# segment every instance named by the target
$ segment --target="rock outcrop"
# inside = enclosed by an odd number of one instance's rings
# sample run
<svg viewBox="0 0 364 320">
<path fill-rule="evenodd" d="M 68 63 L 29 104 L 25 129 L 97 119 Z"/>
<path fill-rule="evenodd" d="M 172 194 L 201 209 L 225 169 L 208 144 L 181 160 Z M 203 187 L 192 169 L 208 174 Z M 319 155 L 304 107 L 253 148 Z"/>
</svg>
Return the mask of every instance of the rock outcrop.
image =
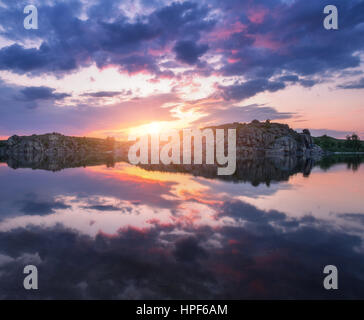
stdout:
<svg viewBox="0 0 364 320">
<path fill-rule="evenodd" d="M 233 128 L 237 130 L 237 158 L 273 157 L 278 156 L 294 156 L 311 158 L 312 157 L 318 157 L 323 154 L 323 150 L 314 143 L 309 130 L 305 129 L 301 134 L 292 129 L 288 125 L 279 123 L 261 122 L 256 120 L 248 124 L 236 123 L 213 127 L 213 129 L 223 129 Z"/>
<path fill-rule="evenodd" d="M 8 164 L 11 168 L 24 167 L 57 171 L 69 167 L 75 167 L 93 163 L 113 163 L 114 159 L 113 152 L 118 143 L 111 139 L 103 139 L 80 137 L 70 137 L 62 135 L 58 133 L 27 136 L 19 136 L 15 135 L 11 137 L 6 141 L 2 141 L 0 145 L 0 159 Z"/>
<path fill-rule="evenodd" d="M 110 139 L 104 139 L 80 137 L 71 137 L 56 133 L 49 134 L 26 136 L 19 136 L 15 135 L 9 138 L 6 143 L 6 153 L 9 155 L 20 155 L 24 154 L 33 155 L 44 154 L 49 156 L 56 155 L 62 155 L 74 153 L 101 152 L 105 152 L 114 150 L 114 141 Z"/>
</svg>

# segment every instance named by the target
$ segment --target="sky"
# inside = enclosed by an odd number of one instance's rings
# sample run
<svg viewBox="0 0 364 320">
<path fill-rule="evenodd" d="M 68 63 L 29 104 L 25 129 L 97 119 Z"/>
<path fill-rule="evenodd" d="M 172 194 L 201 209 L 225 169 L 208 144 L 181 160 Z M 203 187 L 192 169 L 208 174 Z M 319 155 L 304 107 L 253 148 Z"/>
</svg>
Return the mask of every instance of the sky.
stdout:
<svg viewBox="0 0 364 320">
<path fill-rule="evenodd" d="M 125 138 L 131 132 L 137 133 L 156 131 L 166 128 L 202 127 L 207 125 L 268 119 L 288 124 L 298 130 L 309 128 L 314 136 L 325 134 L 341 138 L 356 131 L 364 140 L 364 125 L 362 113 L 364 109 L 364 0 L 290 0 L 209 0 L 187 1 L 143 0 L 68 0 L 26 1 L 0 0 L 0 140 L 15 134 L 24 135 L 58 132 L 69 135 Z M 324 7 L 329 4 L 337 6 L 339 15 L 339 30 L 326 30 L 323 25 Z M 26 30 L 23 25 L 25 7 L 32 3 L 38 10 L 38 29 Z"/>
</svg>

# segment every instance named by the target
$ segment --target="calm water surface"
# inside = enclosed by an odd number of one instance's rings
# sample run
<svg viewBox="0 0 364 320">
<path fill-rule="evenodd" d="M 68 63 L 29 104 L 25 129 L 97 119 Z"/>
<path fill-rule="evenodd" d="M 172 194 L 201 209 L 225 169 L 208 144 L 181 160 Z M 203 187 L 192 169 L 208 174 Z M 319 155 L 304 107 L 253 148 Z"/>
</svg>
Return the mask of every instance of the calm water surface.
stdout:
<svg viewBox="0 0 364 320">
<path fill-rule="evenodd" d="M 308 173 L 289 173 L 286 178 L 265 183 L 246 181 L 227 181 L 184 174 L 149 171 L 122 162 L 108 168 L 104 165 L 84 168 L 67 169 L 59 172 L 27 169 L 11 169 L 4 163 L 0 164 L 0 298 L 42 298 L 163 299 L 322 298 L 364 298 L 364 166 L 357 162 L 342 162 L 317 165 Z M 26 264 L 35 264 L 39 270 L 39 291 L 27 292 L 22 288 L 23 276 L 22 270 Z M 323 267 L 330 264 L 337 266 L 339 273 L 339 291 L 326 291 L 323 287 Z"/>
</svg>

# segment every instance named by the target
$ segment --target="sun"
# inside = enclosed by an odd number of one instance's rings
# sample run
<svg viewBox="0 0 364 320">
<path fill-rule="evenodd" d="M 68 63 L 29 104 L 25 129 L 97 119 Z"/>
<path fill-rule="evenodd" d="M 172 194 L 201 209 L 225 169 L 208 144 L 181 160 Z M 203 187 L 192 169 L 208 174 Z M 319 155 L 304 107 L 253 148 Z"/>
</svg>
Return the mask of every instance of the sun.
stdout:
<svg viewBox="0 0 364 320">
<path fill-rule="evenodd" d="M 138 126 L 134 127 L 130 127 L 126 130 L 129 135 L 137 136 L 138 137 L 146 135 L 161 135 L 163 131 L 165 133 L 169 133 L 175 130 L 182 130 L 182 129 L 190 127 L 190 126 L 189 122 L 184 119 L 180 119 L 182 120 L 172 121 L 156 121 L 148 123 Z"/>
<path fill-rule="evenodd" d="M 145 128 L 145 132 L 148 134 L 159 134 L 161 132 L 162 128 L 162 127 L 161 123 L 157 122 L 152 122 L 154 123 L 147 124 Z"/>
<path fill-rule="evenodd" d="M 129 133 L 139 136 L 148 135 L 158 135 L 162 131 L 164 127 L 164 123 L 162 122 L 153 122 L 136 127 L 134 127 L 129 129 Z"/>
</svg>

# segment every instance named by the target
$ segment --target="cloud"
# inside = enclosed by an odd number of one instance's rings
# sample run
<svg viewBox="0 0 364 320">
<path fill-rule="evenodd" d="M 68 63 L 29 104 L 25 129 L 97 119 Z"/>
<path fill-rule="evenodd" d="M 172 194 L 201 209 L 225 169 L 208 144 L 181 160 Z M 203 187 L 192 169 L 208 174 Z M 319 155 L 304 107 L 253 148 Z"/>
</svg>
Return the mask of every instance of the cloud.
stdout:
<svg viewBox="0 0 364 320">
<path fill-rule="evenodd" d="M 360 79 L 360 80 L 343 84 L 338 86 L 338 88 L 343 89 L 364 89 L 364 77 Z"/>
<path fill-rule="evenodd" d="M 174 253 L 178 261 L 187 262 L 192 262 L 199 258 L 199 259 L 208 257 L 207 256 L 207 252 L 199 245 L 199 241 L 196 238 L 190 237 L 182 239 L 178 241 L 177 241 L 175 246 L 176 248 Z"/>
<path fill-rule="evenodd" d="M 160 106 L 168 102 L 178 102 L 179 98 L 174 94 L 168 94 L 152 95 L 145 98 L 133 99 L 105 106 L 98 103 L 98 98 L 103 97 L 111 97 L 115 93 L 105 92 L 86 93 L 91 99 L 84 104 L 79 102 L 77 106 L 64 106 L 55 108 L 55 103 L 69 96 L 68 94 L 55 92 L 54 89 L 47 87 L 26 87 L 10 86 L 0 82 L 0 99 L 1 121 L 1 129 L 10 135 L 15 134 L 28 134 L 52 132 L 56 131 L 65 134 L 83 134 L 87 131 L 96 131 L 102 129 L 106 131 L 117 129 L 135 124 L 135 126 L 141 124 L 151 121 L 164 120 L 168 121 L 174 119 L 170 113 L 170 108 L 160 108 Z M 121 91 L 121 95 L 129 95 L 128 91 Z M 18 116 L 22 113 L 22 117 Z"/>
<path fill-rule="evenodd" d="M 18 43 L 0 49 L 0 69 L 21 73 L 62 73 L 74 71 L 80 67 L 96 62 L 99 67 L 115 65 L 128 72 L 146 70 L 154 74 L 161 72 L 159 64 L 170 47 L 174 48 L 177 60 L 193 65 L 209 49 L 209 54 L 222 55 L 224 64 L 214 71 L 229 76 L 243 76 L 252 80 L 259 78 L 269 79 L 274 75 L 285 73 L 295 73 L 301 76 L 313 75 L 322 76 L 327 73 L 359 66 L 360 58 L 355 53 L 364 49 L 361 40 L 363 16 L 363 2 L 352 0 L 344 2 L 334 1 L 340 8 L 341 32 L 328 32 L 322 26 L 322 5 L 318 2 L 299 0 L 290 3 L 279 1 L 256 1 L 245 3 L 235 0 L 223 2 L 213 1 L 207 4 L 190 1 L 172 3 L 161 1 L 140 3 L 147 11 L 138 10 L 132 18 L 119 8 L 122 3 L 126 7 L 130 4 L 119 1 L 96 1 L 86 7 L 82 1 L 73 0 L 62 2 L 50 2 L 39 6 L 41 28 L 33 33 L 26 33 L 16 22 L 21 4 L 9 2 L 6 8 L 1 8 L 0 13 L 3 29 L 2 33 L 4 37 Z M 224 34 L 224 37 L 209 37 L 209 46 L 198 43 L 202 35 L 210 34 L 215 35 Z M 28 39 L 41 41 L 39 48 L 30 48 L 23 45 Z M 162 55 L 150 57 L 147 53 L 149 49 L 161 51 Z M 314 83 L 303 81 L 303 85 L 310 86 Z M 83 13 L 89 19 L 79 19 Z M 205 72 L 209 66 L 196 72 Z"/>
<path fill-rule="evenodd" d="M 344 138 L 348 135 L 350 134 L 350 135 L 354 133 L 350 131 L 344 131 L 328 129 L 310 129 L 311 134 L 314 136 L 319 137 L 325 135 L 326 135 L 338 138 Z M 298 128 L 295 130 L 302 130 L 305 128 Z"/>
<path fill-rule="evenodd" d="M 51 59 L 47 52 L 50 49 L 44 44 L 38 49 L 33 48 L 27 49 L 17 44 L 15 44 L 8 47 L 2 48 L 0 51 L 0 70 L 11 70 L 14 72 L 24 73 L 43 68 L 51 63 Z M 73 68 L 66 68 L 63 70 L 71 69 Z"/>
<path fill-rule="evenodd" d="M 174 50 L 176 52 L 176 56 L 179 61 L 192 65 L 198 62 L 199 58 L 204 55 L 207 51 L 208 49 L 208 45 L 204 44 L 198 45 L 192 41 L 180 41 L 175 45 Z"/>
<path fill-rule="evenodd" d="M 254 120 L 264 121 L 268 119 L 272 120 L 285 119 L 289 119 L 295 116 L 295 113 L 285 112 L 279 112 L 273 107 L 255 104 L 243 106 L 230 106 L 226 108 L 209 107 L 208 109 L 209 115 L 201 118 L 197 122 L 203 122 L 215 124 L 231 123 L 236 122 L 250 122 Z"/>
<path fill-rule="evenodd" d="M 281 222 L 285 221 L 288 217 L 284 214 L 276 211 L 271 211 L 267 212 L 260 210 L 252 205 L 241 201 L 233 201 L 229 202 L 225 202 L 222 207 L 220 214 L 223 216 L 233 217 L 238 220 L 242 220 L 253 223 L 265 224 L 273 221 L 277 222 Z"/>
<path fill-rule="evenodd" d="M 42 198 L 38 197 L 34 192 L 25 194 L 25 199 L 20 199 L 13 204 L 19 208 L 22 214 L 31 215 L 47 215 L 55 213 L 57 209 L 68 209 L 72 207 L 59 200 L 54 199 L 51 195 L 46 195 Z M 24 197 L 24 194 L 21 195 Z"/>
<path fill-rule="evenodd" d="M 344 219 L 355 222 L 356 223 L 363 224 L 364 226 L 364 214 L 352 213 L 351 214 L 347 213 L 348 214 L 338 214 L 337 216 Z"/>
<path fill-rule="evenodd" d="M 281 81 L 287 83 L 298 83 L 304 87 L 308 88 L 313 86 L 320 82 L 319 80 L 309 79 L 301 78 L 296 75 L 286 75 L 278 78 L 278 81 Z"/>
<path fill-rule="evenodd" d="M 229 86 L 219 86 L 220 91 L 221 89 L 222 97 L 226 100 L 234 100 L 239 101 L 247 99 L 252 97 L 259 93 L 267 91 L 271 92 L 275 92 L 285 88 L 284 82 L 269 81 L 265 79 L 257 79 L 251 80 L 243 83 L 239 83 Z"/>
<path fill-rule="evenodd" d="M 20 92 L 22 96 L 20 98 L 25 101 L 47 100 L 61 100 L 67 97 L 70 97 L 71 95 L 64 93 L 54 93 L 55 89 L 42 86 L 44 87 L 27 87 L 21 90 L 20 91 Z"/>
<path fill-rule="evenodd" d="M 294 83 L 299 81 L 299 77 L 296 75 L 285 75 L 287 76 L 282 76 L 278 79 L 279 81 L 288 82 L 294 82 Z"/>
<path fill-rule="evenodd" d="M 38 11 L 42 12 L 39 23 L 42 27 L 35 33 L 41 42 L 40 48 L 28 48 L 21 44 L 14 44 L 0 49 L 0 70 L 10 70 L 19 74 L 30 73 L 34 74 L 49 73 L 55 73 L 60 75 L 74 71 L 81 67 L 90 65 L 95 62 L 100 68 L 109 65 L 115 65 L 128 72 L 137 72 L 144 70 L 157 75 L 160 71 L 158 65 L 159 57 L 150 56 L 146 53 L 149 49 L 164 50 L 167 44 L 187 38 L 197 40 L 202 32 L 209 31 L 214 25 L 214 21 L 206 18 L 209 12 L 208 8 L 191 2 L 173 3 L 159 8 L 146 15 L 139 15 L 135 21 L 131 21 L 118 7 L 117 3 L 98 1 L 91 5 L 86 12 L 90 19 L 83 20 L 79 18 L 84 5 L 82 1 L 73 0 L 60 3 L 59 2 L 43 4 L 38 6 Z M 9 3 L 6 8 L 1 8 L 0 15 L 4 30 L 2 33 L 9 39 L 16 40 L 27 36 L 16 24 L 20 4 Z M 199 55 L 203 47 L 199 48 L 195 54 Z M 188 53 L 184 52 L 183 58 Z"/>
<path fill-rule="evenodd" d="M 131 91 L 129 91 L 125 93 L 125 91 L 98 91 L 100 92 L 85 93 L 81 96 L 84 96 L 98 98 L 102 98 L 107 97 L 105 98 L 118 96 L 124 94 L 130 95 L 131 93 Z"/>
<path fill-rule="evenodd" d="M 330 74 L 350 68 L 354 68 L 360 66 L 360 57 L 356 54 L 364 49 L 363 42 L 358 43 L 362 30 L 358 27 L 364 20 L 364 3 L 355 0 L 346 2 L 336 1 L 332 3 L 340 8 L 340 21 L 341 27 L 339 32 L 330 33 L 322 27 L 322 4 L 319 2 L 299 0 L 290 3 L 279 1 L 260 1 L 243 3 L 235 0 L 230 0 L 221 5 L 224 13 L 224 24 L 220 24 L 216 28 L 226 28 L 221 31 L 230 35 L 219 40 L 211 46 L 224 52 L 225 60 L 220 69 L 221 74 L 227 76 L 243 76 L 248 80 L 256 80 L 260 78 L 271 81 L 278 76 L 284 74 L 295 74 L 291 76 L 285 76 L 277 80 L 292 83 L 298 83 L 305 87 L 311 87 L 318 83 L 326 80 Z M 262 91 L 261 90 L 249 90 L 249 94 L 241 94 L 242 97 L 251 96 Z M 239 28 L 236 27 L 236 12 L 246 12 L 240 16 L 238 22 Z M 229 18 L 231 22 L 230 29 L 225 25 L 229 25 Z"/>
<path fill-rule="evenodd" d="M 122 211 L 122 208 L 117 207 L 112 205 L 92 205 L 90 206 L 86 206 L 83 208 L 88 209 L 100 211 Z"/>
<path fill-rule="evenodd" d="M 226 201 L 219 208 L 218 220 L 229 217 L 235 224 L 217 227 L 180 225 L 168 226 L 155 225 L 149 229 L 141 230 L 133 226 L 120 230 L 117 235 L 98 234 L 95 239 L 59 225 L 53 227 L 29 226 L 0 232 L 0 242 L 9 244 L 1 251 L 2 268 L 0 294 L 1 299 L 25 299 L 29 294 L 18 286 L 23 280 L 24 256 L 31 257 L 41 274 L 39 290 L 31 294 L 33 298 L 44 299 L 249 299 L 317 299 L 360 298 L 364 296 L 362 275 L 363 255 L 356 249 L 362 242 L 360 237 L 351 235 L 344 229 L 337 230 L 333 225 L 313 217 L 291 218 L 280 212 L 260 210 L 240 201 Z M 322 289 L 322 281 L 313 275 L 320 274 L 326 264 L 338 265 L 342 287 L 335 292 L 328 292 Z"/>
<path fill-rule="evenodd" d="M 20 202 L 22 212 L 23 212 L 28 215 L 42 215 L 54 213 L 56 209 L 66 209 L 71 207 L 67 205 L 58 201 L 51 202 L 47 202 L 28 200 L 26 200 L 21 203 Z"/>
</svg>

